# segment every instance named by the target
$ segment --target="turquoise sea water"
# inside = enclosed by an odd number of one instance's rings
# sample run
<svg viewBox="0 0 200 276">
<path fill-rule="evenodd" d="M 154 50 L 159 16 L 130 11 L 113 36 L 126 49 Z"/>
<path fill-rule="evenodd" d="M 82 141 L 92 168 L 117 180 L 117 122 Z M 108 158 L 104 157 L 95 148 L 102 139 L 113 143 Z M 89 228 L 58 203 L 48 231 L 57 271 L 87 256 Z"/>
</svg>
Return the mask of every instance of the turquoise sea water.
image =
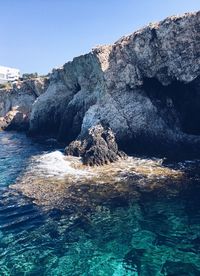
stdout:
<svg viewBox="0 0 200 276">
<path fill-rule="evenodd" d="M 0 275 L 18 276 L 22 275 L 79 276 L 95 276 L 106 275 L 120 276 L 133 275 L 150 276 L 169 275 L 173 276 L 194 275 L 200 275 L 200 182 L 199 163 L 184 162 L 170 165 L 174 167 L 183 168 L 186 174 L 181 185 L 173 189 L 173 183 L 170 183 L 170 193 L 165 193 L 158 189 L 150 191 L 137 191 L 140 195 L 134 199 L 128 196 L 122 200 L 114 198 L 107 202 L 98 203 L 98 209 L 85 217 L 77 213 L 72 216 L 68 212 L 56 210 L 47 211 L 33 204 L 31 200 L 16 192 L 11 191 L 8 186 L 14 183 L 19 176 L 25 169 L 34 155 L 50 152 L 55 149 L 51 145 L 32 140 L 21 134 L 0 132 Z"/>
</svg>

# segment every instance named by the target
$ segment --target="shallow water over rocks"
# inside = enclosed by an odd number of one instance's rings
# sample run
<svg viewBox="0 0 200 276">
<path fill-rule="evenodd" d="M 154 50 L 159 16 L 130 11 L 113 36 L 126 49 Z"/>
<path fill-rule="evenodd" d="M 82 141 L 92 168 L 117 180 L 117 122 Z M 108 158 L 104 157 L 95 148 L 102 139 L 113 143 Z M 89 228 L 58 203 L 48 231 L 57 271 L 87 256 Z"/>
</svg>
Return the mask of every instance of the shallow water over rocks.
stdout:
<svg viewBox="0 0 200 276">
<path fill-rule="evenodd" d="M 174 164 L 163 165 L 160 159 L 132 158 L 110 165 L 102 167 L 91 168 L 82 166 L 79 158 L 65 157 L 60 150 L 51 145 L 32 140 L 16 133 L 0 133 L 1 150 L 0 155 L 0 182 L 1 186 L 0 203 L 0 275 L 98 275 L 145 275 L 200 275 L 200 185 L 199 161 L 187 161 Z"/>
</svg>

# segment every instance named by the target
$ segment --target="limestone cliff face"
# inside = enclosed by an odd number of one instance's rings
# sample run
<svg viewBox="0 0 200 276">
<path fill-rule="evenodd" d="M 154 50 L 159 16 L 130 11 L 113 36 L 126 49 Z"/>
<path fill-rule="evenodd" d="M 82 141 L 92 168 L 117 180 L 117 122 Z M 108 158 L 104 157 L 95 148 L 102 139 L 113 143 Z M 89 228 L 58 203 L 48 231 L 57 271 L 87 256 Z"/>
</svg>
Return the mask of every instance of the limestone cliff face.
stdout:
<svg viewBox="0 0 200 276">
<path fill-rule="evenodd" d="M 92 106 L 97 103 L 103 90 L 103 74 L 99 65 L 99 62 L 96 56 L 92 53 L 76 58 L 73 61 L 66 64 L 62 68 L 53 71 L 50 77 L 50 84 L 46 92 L 37 99 L 33 106 L 30 123 L 30 133 L 55 135 L 57 137 L 61 138 L 65 141 L 72 141 L 80 133 L 82 122 L 86 112 Z"/>
<path fill-rule="evenodd" d="M 0 129 L 11 130 L 11 129 L 20 130 L 28 130 L 29 126 L 29 118 L 33 103 L 36 99 L 38 97 L 45 91 L 48 85 L 48 78 L 38 78 L 36 79 L 31 79 L 24 81 L 19 81 L 15 83 L 12 87 L 5 89 L 0 89 Z"/>
<path fill-rule="evenodd" d="M 56 137 L 67 144 L 77 138 L 81 139 L 90 128 L 102 122 L 109 125 L 115 134 L 118 143 L 121 149 L 133 152 L 172 154 L 182 152 L 199 156 L 200 152 L 200 28 L 200 12 L 170 17 L 159 23 L 150 25 L 128 36 L 122 38 L 114 44 L 95 48 L 91 53 L 76 58 L 71 62 L 66 63 L 62 68 L 54 70 L 50 76 L 49 85 L 46 91 L 34 102 L 30 118 L 30 134 L 43 134 Z"/>
<path fill-rule="evenodd" d="M 33 106 L 30 122 L 30 133 L 53 135 L 67 143 L 79 137 L 83 136 L 88 129 L 102 121 L 109 125 L 116 135 L 117 141 L 122 148 L 140 152 L 157 151 L 165 152 L 170 150 L 172 145 L 189 152 L 191 148 L 199 149 L 200 119 L 200 12 L 174 17 L 170 17 L 159 23 L 150 25 L 128 36 L 122 38 L 113 45 L 97 47 L 91 53 L 81 56 L 66 64 L 61 68 L 53 72 L 50 78 L 50 84 L 46 92 L 37 99 Z"/>
</svg>

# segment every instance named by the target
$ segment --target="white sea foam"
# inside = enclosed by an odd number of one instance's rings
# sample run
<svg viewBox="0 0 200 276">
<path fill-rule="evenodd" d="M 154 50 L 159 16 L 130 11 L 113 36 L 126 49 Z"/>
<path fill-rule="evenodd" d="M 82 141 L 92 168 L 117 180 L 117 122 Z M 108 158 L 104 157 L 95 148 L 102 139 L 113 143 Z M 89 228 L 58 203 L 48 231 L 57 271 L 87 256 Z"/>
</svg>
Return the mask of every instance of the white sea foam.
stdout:
<svg viewBox="0 0 200 276">
<path fill-rule="evenodd" d="M 37 173 L 37 175 L 42 175 L 46 177 L 50 177 L 55 176 L 58 178 L 62 178 L 68 175 L 72 175 L 76 178 L 78 178 L 82 176 L 86 176 L 94 175 L 94 173 L 90 172 L 89 169 L 85 168 L 81 169 L 75 168 L 76 165 L 81 163 L 80 158 L 72 157 L 68 158 L 61 152 L 57 150 L 53 152 L 35 156 L 32 158 L 30 166 L 27 168 L 28 172 L 31 166 L 31 170 L 32 174 Z"/>
<path fill-rule="evenodd" d="M 69 202 L 71 197 L 80 205 L 80 201 L 85 204 L 88 199 L 84 197 L 88 192 L 88 198 L 90 193 L 100 193 L 102 184 L 102 196 L 105 192 L 105 186 L 110 185 L 108 191 L 115 190 L 120 193 L 127 192 L 129 185 L 150 186 L 150 188 L 158 182 L 159 183 L 158 179 L 173 177 L 177 178 L 182 177 L 182 173 L 173 169 L 167 168 L 162 165 L 162 160 L 156 159 L 143 159 L 130 157 L 125 160 L 120 160 L 114 163 L 103 166 L 95 167 L 84 166 L 82 163 L 80 158 L 69 156 L 65 156 L 61 151 L 56 151 L 49 153 L 45 153 L 37 155 L 31 158 L 30 162 L 25 171 L 19 178 L 15 185 L 11 187 L 21 192 L 25 195 L 34 199 L 34 202 L 41 205 L 53 207 L 59 204 L 60 208 L 63 208 L 63 202 Z M 80 196 L 83 192 L 83 198 Z"/>
<path fill-rule="evenodd" d="M 69 183 L 78 181 L 84 183 L 88 180 L 92 180 L 101 183 L 108 183 L 111 181 L 119 182 L 120 181 L 127 178 L 128 175 L 137 175 L 146 177 L 151 178 L 161 178 L 169 175 L 170 174 L 176 174 L 176 172 L 162 166 L 162 159 L 152 159 L 138 158 L 130 157 L 125 160 L 119 160 L 118 162 L 107 165 L 100 167 L 94 167 L 84 166 L 81 161 L 81 158 L 70 156 L 65 156 L 62 152 L 57 150 L 49 153 L 45 153 L 32 157 L 28 166 L 24 174 L 25 178 L 33 179 L 54 177 L 56 179 L 65 179 Z"/>
</svg>

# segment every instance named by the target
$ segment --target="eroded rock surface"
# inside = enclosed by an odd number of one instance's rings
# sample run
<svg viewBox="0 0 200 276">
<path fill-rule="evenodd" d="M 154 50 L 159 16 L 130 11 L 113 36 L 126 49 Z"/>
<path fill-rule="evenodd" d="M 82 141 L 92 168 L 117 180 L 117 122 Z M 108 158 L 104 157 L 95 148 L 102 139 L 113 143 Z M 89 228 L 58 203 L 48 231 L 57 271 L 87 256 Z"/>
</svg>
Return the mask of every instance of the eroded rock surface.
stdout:
<svg viewBox="0 0 200 276">
<path fill-rule="evenodd" d="M 100 124 L 90 128 L 86 134 L 82 139 L 83 140 L 78 140 L 72 141 L 69 145 L 65 150 L 65 154 L 75 156 L 82 157 L 83 164 L 88 165 L 102 165 L 111 163 L 120 159 L 121 158 L 126 158 L 126 154 L 118 150 L 118 146 L 115 140 L 115 136 L 111 129 L 107 126 L 104 127 Z"/>
<path fill-rule="evenodd" d="M 200 132 L 199 122 L 200 114 L 200 77 L 200 12 L 180 16 L 170 17 L 159 23 L 150 25 L 128 36 L 122 38 L 113 45 L 97 47 L 91 53 L 76 58 L 71 62 L 66 63 L 62 68 L 54 70 L 50 78 L 50 84 L 46 92 L 34 103 L 30 121 L 30 131 L 34 134 L 47 134 L 52 135 L 65 142 L 69 143 L 79 137 L 83 138 L 90 127 L 97 125 L 101 121 L 108 123 L 116 135 L 120 148 L 129 152 L 156 153 L 175 155 L 184 153 L 199 156 L 200 142 L 199 136 Z"/>
<path fill-rule="evenodd" d="M 50 83 L 44 93 L 38 97 L 37 101 L 31 98 L 32 109 L 29 122 L 30 126 L 30 134 L 50 136 L 58 139 L 67 145 L 78 138 L 83 140 L 89 128 L 93 127 L 103 121 L 108 124 L 115 134 L 120 149 L 130 153 L 157 154 L 163 156 L 200 157 L 200 38 L 200 12 L 195 13 L 188 13 L 181 16 L 172 16 L 159 23 L 152 24 L 128 36 L 122 38 L 112 45 L 101 46 L 97 47 L 90 53 L 73 59 L 62 67 L 53 71 L 49 78 Z"/>
<path fill-rule="evenodd" d="M 19 81 L 14 84 L 9 88 L 5 89 L 0 89 L 0 129 L 7 130 L 28 130 L 29 126 L 29 121 L 30 113 L 32 109 L 33 102 L 47 89 L 48 83 L 48 78 L 42 78 L 38 77 L 40 78 L 31 79 L 23 81 Z"/>
</svg>

